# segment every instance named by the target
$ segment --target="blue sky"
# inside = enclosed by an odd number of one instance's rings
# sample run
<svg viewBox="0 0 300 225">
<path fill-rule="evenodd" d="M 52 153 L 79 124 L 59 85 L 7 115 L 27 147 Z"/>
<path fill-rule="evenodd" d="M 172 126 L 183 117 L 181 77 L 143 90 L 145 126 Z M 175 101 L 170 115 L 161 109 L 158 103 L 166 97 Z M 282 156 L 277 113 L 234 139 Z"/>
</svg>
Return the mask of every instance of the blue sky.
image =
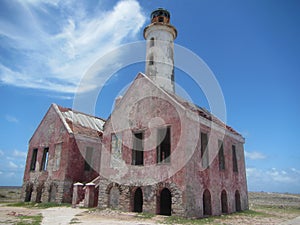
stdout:
<svg viewBox="0 0 300 225">
<path fill-rule="evenodd" d="M 178 29 L 178 36 L 175 43 L 188 48 L 203 59 L 214 73 L 223 91 L 227 113 L 227 123 L 241 133 L 246 139 L 245 148 L 249 191 L 300 192 L 300 156 L 299 149 L 300 119 L 300 94 L 299 89 L 300 77 L 300 1 L 284 0 L 230 0 L 172 1 L 98 0 L 83 1 L 61 0 L 1 0 L 0 5 L 0 94 L 1 98 L 0 117 L 0 185 L 21 185 L 28 145 L 28 141 L 52 102 L 72 108 L 74 95 L 82 78 L 90 66 L 99 58 L 120 45 L 143 39 L 143 28 L 148 24 L 151 11 L 162 6 L 171 12 L 171 23 Z M 105 118 L 109 115 L 114 99 L 121 89 L 135 77 L 138 71 L 144 71 L 144 65 L 140 63 L 121 70 L 105 84 L 97 103 L 96 115 Z M 207 103 L 202 93 L 193 88 L 193 83 L 178 70 L 174 79 L 183 86 L 196 104 L 207 107 Z M 84 92 L 93 88 L 93 81 L 86 84 Z M 96 82 L 106 82 L 100 79 Z"/>
</svg>

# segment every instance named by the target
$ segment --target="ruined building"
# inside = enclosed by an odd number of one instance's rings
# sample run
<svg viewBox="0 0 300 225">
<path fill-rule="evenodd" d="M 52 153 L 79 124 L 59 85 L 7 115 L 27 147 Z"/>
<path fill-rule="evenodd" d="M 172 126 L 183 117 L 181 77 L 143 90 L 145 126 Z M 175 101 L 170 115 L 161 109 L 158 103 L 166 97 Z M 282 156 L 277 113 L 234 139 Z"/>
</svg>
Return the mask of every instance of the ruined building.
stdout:
<svg viewBox="0 0 300 225">
<path fill-rule="evenodd" d="M 99 138 L 102 136 L 102 128 L 105 121 L 99 118 L 94 117 L 78 112 L 52 104 L 30 140 L 28 154 L 25 169 L 23 185 L 22 197 L 25 201 L 46 202 L 71 202 L 72 198 L 72 190 L 74 181 L 84 182 L 92 180 L 98 176 L 98 171 L 101 147 L 101 142 Z"/>
<path fill-rule="evenodd" d="M 165 215 L 176 215 L 188 217 L 201 217 L 209 215 L 217 215 L 248 209 L 248 203 L 244 153 L 244 138 L 238 133 L 206 110 L 191 103 L 176 95 L 174 81 L 174 51 L 173 42 L 177 35 L 177 29 L 170 24 L 170 13 L 163 9 L 158 9 L 151 13 L 151 24 L 144 29 L 144 36 L 147 41 L 146 62 L 145 74 L 140 72 L 122 97 L 117 98 L 113 111 L 107 121 L 52 104 L 30 141 L 23 186 L 23 197 L 25 201 L 43 201 L 72 202 L 74 206 L 80 202 L 87 206 L 96 205 L 100 208 L 115 208 L 125 211 L 146 212 Z"/>
</svg>

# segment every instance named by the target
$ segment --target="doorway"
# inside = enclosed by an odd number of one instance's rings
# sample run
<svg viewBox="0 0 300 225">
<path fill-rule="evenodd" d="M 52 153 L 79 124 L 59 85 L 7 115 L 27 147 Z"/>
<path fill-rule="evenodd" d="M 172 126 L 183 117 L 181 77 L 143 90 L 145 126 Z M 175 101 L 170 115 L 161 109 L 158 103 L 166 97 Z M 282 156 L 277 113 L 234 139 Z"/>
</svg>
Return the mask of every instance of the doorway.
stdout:
<svg viewBox="0 0 300 225">
<path fill-rule="evenodd" d="M 203 194 L 203 214 L 206 215 L 212 215 L 211 202 L 211 195 L 209 191 L 209 190 L 206 189 Z"/>
<path fill-rule="evenodd" d="M 228 207 L 227 198 L 227 194 L 225 190 L 223 190 L 221 194 L 221 199 L 222 213 L 228 213 Z"/>
<path fill-rule="evenodd" d="M 31 200 L 31 198 L 33 190 L 33 184 L 27 184 L 25 192 L 25 197 L 24 201 L 26 202 L 30 202 Z"/>
<path fill-rule="evenodd" d="M 134 196 L 133 212 L 137 212 L 139 213 L 143 211 L 143 194 L 141 188 L 137 188 L 135 191 Z"/>
<path fill-rule="evenodd" d="M 169 189 L 165 188 L 161 191 L 160 198 L 160 215 L 162 215 L 171 216 L 171 212 L 172 200 L 171 191 L 170 193 Z"/>
<path fill-rule="evenodd" d="M 241 207 L 240 194 L 238 190 L 235 192 L 235 200 L 236 210 L 237 212 L 241 211 Z"/>
</svg>

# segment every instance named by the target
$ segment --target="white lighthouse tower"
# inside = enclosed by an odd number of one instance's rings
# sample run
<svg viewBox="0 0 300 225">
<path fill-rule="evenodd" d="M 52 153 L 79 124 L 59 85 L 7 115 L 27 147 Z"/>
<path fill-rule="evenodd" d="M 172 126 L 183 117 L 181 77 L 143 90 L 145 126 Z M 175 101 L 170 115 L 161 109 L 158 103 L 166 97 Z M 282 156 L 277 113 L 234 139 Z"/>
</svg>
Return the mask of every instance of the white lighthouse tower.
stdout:
<svg viewBox="0 0 300 225">
<path fill-rule="evenodd" d="M 166 9 L 159 8 L 151 13 L 151 24 L 147 26 L 144 30 L 144 37 L 147 41 L 146 58 L 146 66 L 145 71 L 146 75 L 150 77 L 155 83 L 164 89 L 173 93 L 175 92 L 174 81 L 174 41 L 177 35 L 177 31 L 175 27 L 170 24 L 170 14 Z"/>
</svg>

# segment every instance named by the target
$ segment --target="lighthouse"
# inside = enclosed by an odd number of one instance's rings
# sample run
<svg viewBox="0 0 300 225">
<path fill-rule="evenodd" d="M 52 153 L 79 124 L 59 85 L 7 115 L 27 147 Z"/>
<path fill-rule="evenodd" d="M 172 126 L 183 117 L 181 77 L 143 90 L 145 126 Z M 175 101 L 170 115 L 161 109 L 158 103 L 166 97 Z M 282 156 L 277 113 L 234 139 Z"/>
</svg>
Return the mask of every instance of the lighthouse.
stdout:
<svg viewBox="0 0 300 225">
<path fill-rule="evenodd" d="M 174 41 L 177 35 L 177 31 L 175 27 L 170 24 L 170 13 L 166 10 L 162 8 L 159 8 L 151 13 L 151 24 L 144 28 L 144 37 L 147 41 L 146 54 L 146 61 L 145 74 L 151 79 L 159 86 L 167 91 L 173 93 L 175 92 L 174 79 Z"/>
</svg>

